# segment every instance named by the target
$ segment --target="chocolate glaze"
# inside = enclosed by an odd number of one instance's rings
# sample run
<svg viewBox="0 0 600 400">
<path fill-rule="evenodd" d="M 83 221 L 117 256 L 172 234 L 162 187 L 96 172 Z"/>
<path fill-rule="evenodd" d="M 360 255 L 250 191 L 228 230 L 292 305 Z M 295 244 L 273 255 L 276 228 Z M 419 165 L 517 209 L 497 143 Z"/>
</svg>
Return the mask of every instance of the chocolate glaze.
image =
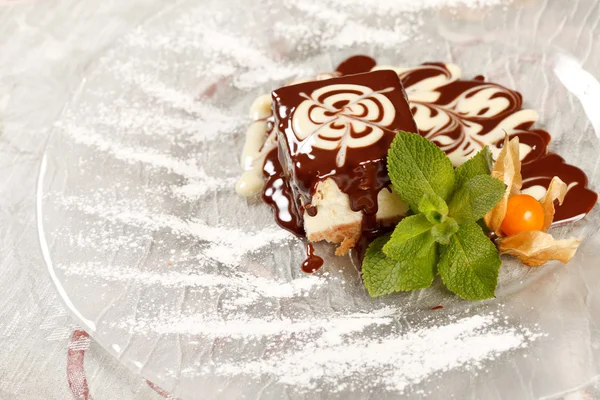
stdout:
<svg viewBox="0 0 600 400">
<path fill-rule="evenodd" d="M 294 203 L 300 216 L 304 210 L 315 216 L 316 209 L 310 205 L 318 183 L 328 178 L 333 179 L 341 191 L 349 196 L 351 209 L 374 217 L 377 211 L 377 196 L 380 190 L 389 187 L 390 183 L 386 167 L 386 155 L 396 130 L 417 131 L 409 109 L 407 101 L 397 75 L 391 71 L 379 71 L 370 73 L 306 83 L 282 88 L 273 92 L 273 105 L 279 144 L 279 159 L 283 166 L 283 170 L 294 194 Z M 339 146 L 334 149 L 325 149 L 314 144 L 316 140 L 332 140 L 320 136 L 315 139 L 318 129 L 308 138 L 299 138 L 292 121 L 301 103 L 318 90 L 333 85 L 362 85 L 386 97 L 395 110 L 394 119 L 385 125 L 375 125 L 384 120 L 385 107 L 374 97 L 364 96 L 377 104 L 379 115 L 373 122 L 373 127 L 367 126 L 364 131 L 356 132 L 352 123 L 343 124 L 335 120 L 331 125 L 331 130 L 349 130 L 350 137 L 361 138 L 373 133 L 374 129 L 381 128 L 383 132 L 382 136 L 373 143 L 360 147 L 347 147 L 343 164 L 338 165 Z M 335 111 L 324 111 L 324 117 L 333 118 L 346 112 L 344 107 L 350 102 L 343 100 L 331 104 Z M 347 89 L 336 89 L 320 95 L 314 100 L 318 104 L 324 103 L 329 96 L 351 93 L 355 95 L 363 95 Z M 319 122 L 312 119 L 310 112 L 320 106 L 311 104 L 307 118 L 318 126 Z M 373 224 L 367 221 L 367 229 L 374 229 Z M 364 106 L 362 111 L 366 117 L 368 111 Z"/>
<path fill-rule="evenodd" d="M 314 254 L 314 246 L 310 243 L 306 243 L 306 258 L 303 262 L 301 266 L 301 270 L 306 273 L 314 273 L 322 267 L 324 260 L 320 257 Z"/>
<path fill-rule="evenodd" d="M 317 161 L 317 167 L 309 165 L 315 159 L 321 160 L 324 150 L 314 148 L 308 153 L 314 155 L 314 159 L 305 154 L 298 156 L 300 180 L 294 181 L 293 165 L 289 162 L 291 151 L 297 156 L 298 140 L 291 140 L 291 149 L 280 139 L 280 155 L 274 150 L 270 152 L 265 162 L 265 176 L 268 180 L 262 198 L 274 208 L 276 219 L 279 225 L 299 236 L 304 235 L 302 212 L 306 209 L 309 214 L 316 214 L 316 207 L 310 207 L 311 192 L 319 181 L 330 177 L 335 180 L 341 190 L 350 195 L 352 209 L 364 211 L 363 236 L 354 250 L 361 261 L 369 241 L 390 230 L 377 226 L 374 215 L 377 207 L 376 195 L 382 188 L 389 187 L 389 181 L 385 169 L 385 153 L 393 135 L 387 135 L 378 144 L 376 154 L 369 154 L 351 149 L 348 160 L 360 160 L 351 167 L 337 168 L 326 155 L 327 161 Z M 522 95 L 494 83 L 485 82 L 484 76 L 477 76 L 471 80 L 456 79 L 435 89 L 440 95 L 434 102 L 410 102 L 413 114 L 417 107 L 427 107 L 432 118 L 440 112 L 448 113 L 453 118 L 449 123 L 435 130 L 424 130 L 420 133 L 437 144 L 449 154 L 462 149 L 467 139 L 466 127 L 470 122 L 482 125 L 482 131 L 476 135 L 481 137 L 495 128 L 506 118 L 522 110 Z M 508 133 L 511 137 L 518 136 L 521 142 L 530 146 L 531 150 L 522 162 L 523 189 L 538 185 L 548 188 L 552 176 L 558 176 L 570 186 L 563 205 L 556 208 L 555 223 L 574 221 L 586 215 L 597 202 L 597 194 L 587 188 L 587 177 L 581 169 L 566 163 L 559 155 L 547 151 L 551 135 L 543 130 L 533 128 L 535 120 L 527 120 Z M 495 96 L 504 98 L 508 104 L 499 114 L 486 115 L 489 109 L 483 108 L 473 115 L 464 115 L 453 108 L 453 102 L 461 95 L 473 96 L 489 88 L 499 89 Z M 446 65 L 441 63 L 427 63 L 399 74 L 404 87 L 410 94 L 413 86 L 426 79 L 442 75 L 450 79 L 453 75 Z M 369 72 L 376 64 L 375 60 L 366 56 L 354 56 L 342 62 L 337 69 L 338 74 L 345 75 Z M 501 148 L 504 143 L 501 139 L 489 145 Z M 450 145 L 441 142 L 442 136 L 451 137 Z M 289 183 L 299 182 L 294 195 Z M 475 137 L 473 141 L 484 145 L 484 141 Z M 373 162 L 361 162 L 373 158 L 377 159 Z M 294 113 L 291 108 L 284 113 Z M 286 129 L 285 121 L 280 128 Z M 280 159 L 286 168 L 281 166 Z"/>
</svg>

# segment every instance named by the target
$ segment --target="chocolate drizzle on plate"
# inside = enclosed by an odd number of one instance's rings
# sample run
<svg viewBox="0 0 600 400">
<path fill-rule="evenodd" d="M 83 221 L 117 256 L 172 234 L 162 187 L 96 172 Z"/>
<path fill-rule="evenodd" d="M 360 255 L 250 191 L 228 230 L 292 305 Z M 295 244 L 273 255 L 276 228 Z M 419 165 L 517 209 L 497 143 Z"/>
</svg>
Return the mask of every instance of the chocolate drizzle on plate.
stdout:
<svg viewBox="0 0 600 400">
<path fill-rule="evenodd" d="M 346 75 L 364 73 L 371 71 L 377 64 L 376 60 L 368 56 L 364 55 L 357 55 L 348 58 L 340 63 L 335 71 L 341 75 Z"/>
<path fill-rule="evenodd" d="M 524 109 L 521 94 L 494 83 L 486 82 L 481 75 L 472 80 L 463 80 L 458 78 L 453 70 L 455 66 L 436 63 L 428 63 L 416 68 L 400 71 L 400 77 L 408 94 L 414 116 L 421 134 L 441 147 L 457 165 L 465 161 L 487 144 L 496 154 L 502 146 L 506 133 L 511 138 L 517 136 L 521 144 L 522 164 L 523 190 L 534 190 L 532 194 L 544 194 L 553 176 L 558 176 L 570 187 L 562 205 L 556 208 L 554 223 L 577 220 L 585 216 L 593 207 L 597 201 L 597 194 L 587 188 L 587 178 L 584 172 L 578 168 L 568 164 L 559 156 L 547 151 L 551 136 L 547 131 L 532 128 L 537 119 L 537 113 L 532 110 Z M 435 83 L 436 79 L 447 82 L 441 84 Z"/>
</svg>

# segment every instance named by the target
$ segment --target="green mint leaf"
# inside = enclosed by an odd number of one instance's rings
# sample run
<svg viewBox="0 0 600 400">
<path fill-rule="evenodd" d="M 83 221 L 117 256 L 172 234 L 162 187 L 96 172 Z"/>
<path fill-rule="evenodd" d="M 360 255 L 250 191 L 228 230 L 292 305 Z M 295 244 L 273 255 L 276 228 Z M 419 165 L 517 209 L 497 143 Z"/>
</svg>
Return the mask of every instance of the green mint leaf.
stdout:
<svg viewBox="0 0 600 400">
<path fill-rule="evenodd" d="M 459 226 L 457 222 L 451 217 L 447 217 L 444 222 L 434 225 L 431 231 L 432 236 L 438 243 L 446 245 L 449 244 L 451 236 L 459 230 Z"/>
<path fill-rule="evenodd" d="M 427 193 L 422 198 L 419 203 L 418 207 L 418 211 L 422 213 L 426 216 L 427 220 L 433 224 L 441 223 L 445 218 L 448 214 L 448 206 L 442 198 L 435 194 Z"/>
<path fill-rule="evenodd" d="M 501 199 L 505 192 L 505 184 L 499 180 L 488 175 L 477 175 L 466 182 L 457 190 L 449 204 L 449 215 L 455 219 L 460 224 L 475 222 L 481 218 L 497 204 Z"/>
<path fill-rule="evenodd" d="M 387 166 L 389 175 L 395 189 L 414 212 L 418 212 L 418 205 L 425 194 L 434 194 L 447 201 L 454 188 L 454 169 L 451 162 L 444 152 L 431 142 L 417 134 L 399 131 L 396 135 L 388 151 Z"/>
<path fill-rule="evenodd" d="M 429 233 L 433 226 L 423 214 L 419 214 L 403 218 L 399 223 L 392 234 L 390 239 L 383 248 L 383 252 L 389 257 L 398 261 L 403 261 L 408 258 L 417 258 L 422 256 L 421 251 L 427 252 L 429 247 L 434 240 Z"/>
<path fill-rule="evenodd" d="M 478 224 L 474 222 L 460 226 L 459 230 L 452 236 L 448 245 L 442 247 L 440 261 L 438 265 L 439 272 L 446 287 L 459 296 L 468 300 L 479 300 L 494 297 L 501 262 L 498 251 L 494 245 L 484 233 Z"/>
<path fill-rule="evenodd" d="M 460 188 L 462 186 L 470 179 L 478 175 L 490 175 L 493 163 L 492 159 L 492 155 L 487 145 L 474 156 L 458 167 L 455 171 L 456 182 L 455 185 Z"/>
<path fill-rule="evenodd" d="M 389 239 L 389 235 L 375 239 L 368 248 L 366 252 L 362 267 L 364 283 L 371 297 L 376 297 L 385 295 L 399 291 L 406 291 L 426 288 L 430 286 L 436 274 L 437 254 L 437 244 L 433 243 L 421 257 L 406 261 L 396 261 L 389 258 L 382 252 L 382 248 Z"/>
</svg>

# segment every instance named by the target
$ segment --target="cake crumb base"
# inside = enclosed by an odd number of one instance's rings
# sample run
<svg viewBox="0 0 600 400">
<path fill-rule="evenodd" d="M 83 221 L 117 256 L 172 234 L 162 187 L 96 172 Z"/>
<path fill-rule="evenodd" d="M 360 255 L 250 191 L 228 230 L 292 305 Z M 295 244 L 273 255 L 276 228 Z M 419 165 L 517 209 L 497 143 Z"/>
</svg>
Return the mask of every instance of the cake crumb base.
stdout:
<svg viewBox="0 0 600 400">
<path fill-rule="evenodd" d="M 351 223 L 333 227 L 329 229 L 309 234 L 306 238 L 312 242 L 327 241 L 327 242 L 339 245 L 335 253 L 338 257 L 347 254 L 351 248 L 355 246 L 361 236 L 362 230 L 361 223 Z"/>
</svg>

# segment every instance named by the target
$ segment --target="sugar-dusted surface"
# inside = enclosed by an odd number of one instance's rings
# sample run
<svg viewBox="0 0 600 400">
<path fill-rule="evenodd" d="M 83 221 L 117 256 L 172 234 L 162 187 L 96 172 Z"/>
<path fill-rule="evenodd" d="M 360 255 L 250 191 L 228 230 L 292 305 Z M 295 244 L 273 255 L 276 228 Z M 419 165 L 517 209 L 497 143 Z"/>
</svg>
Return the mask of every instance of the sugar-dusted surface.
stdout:
<svg viewBox="0 0 600 400">
<path fill-rule="evenodd" d="M 249 15 L 241 2 L 223 13 L 221 2 L 207 1 L 200 7 L 184 2 L 129 34 L 87 69 L 86 79 L 54 128 L 39 195 L 44 233 L 57 282 L 96 340 L 130 367 L 181 397 L 194 398 L 200 390 L 221 398 L 255 398 L 395 397 L 399 394 L 445 398 L 450 390 L 459 398 L 532 398 L 556 393 L 587 381 L 598 373 L 598 332 L 591 320 L 600 308 L 595 288 L 598 270 L 590 267 L 596 260 L 598 215 L 563 230 L 588 237 L 573 264 L 529 271 L 507 262 L 497 300 L 471 306 L 457 301 L 438 285 L 426 291 L 371 301 L 365 294 L 359 278 L 347 259 L 334 259 L 326 247 L 318 249 L 327 258 L 322 273 L 307 278 L 297 270 L 303 256 L 302 246 L 276 228 L 265 206 L 237 198 L 232 187 L 238 174 L 246 111 L 253 98 L 288 79 L 330 69 L 349 54 L 366 52 L 393 66 L 440 58 L 464 66 L 464 75 L 484 72 L 491 79 L 522 91 L 528 106 L 540 110 L 540 122 L 554 134 L 554 149 L 590 173 L 593 188 L 598 188 L 596 135 L 577 98 L 568 93 L 555 73 L 564 54 L 539 42 L 564 45 L 595 75 L 600 71 L 599 53 L 595 48 L 597 3 L 578 2 L 567 15 L 561 5 L 535 1 L 518 3 L 438 1 L 417 9 L 414 2 L 385 3 L 369 12 L 354 0 L 350 4 L 329 0 L 325 2 L 264 2 Z M 422 344 L 438 345 L 440 352 L 428 354 Z M 443 350 L 455 346 L 464 350 L 459 354 Z"/>
</svg>

